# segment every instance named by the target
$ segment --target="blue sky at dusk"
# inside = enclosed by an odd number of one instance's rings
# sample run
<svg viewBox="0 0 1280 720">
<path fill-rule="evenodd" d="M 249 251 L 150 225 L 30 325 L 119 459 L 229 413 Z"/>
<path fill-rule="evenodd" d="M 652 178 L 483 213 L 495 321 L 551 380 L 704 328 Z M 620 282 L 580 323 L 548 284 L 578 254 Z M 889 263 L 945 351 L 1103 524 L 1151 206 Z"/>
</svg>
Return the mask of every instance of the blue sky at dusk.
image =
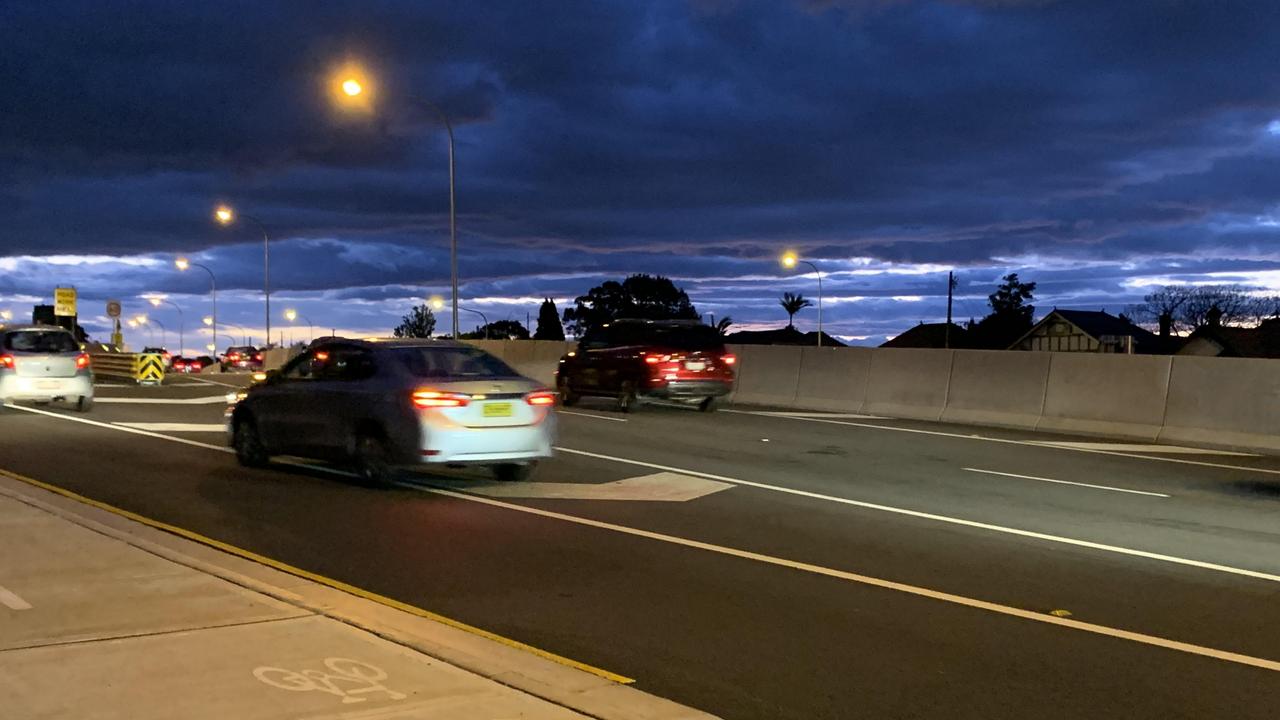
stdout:
<svg viewBox="0 0 1280 720">
<path fill-rule="evenodd" d="M 602 281 L 640 272 L 668 275 L 685 288 L 699 309 L 756 329 L 786 323 L 776 299 L 786 290 L 817 298 L 814 277 L 780 268 L 778 254 L 791 248 L 823 268 L 828 332 L 861 344 L 876 344 L 920 321 L 943 319 L 948 270 L 960 277 L 956 316 L 981 316 L 998 277 L 1011 271 L 1038 283 L 1036 306 L 1123 310 L 1151 287 L 1174 282 L 1239 283 L 1280 292 L 1280 43 L 1280 4 L 1263 2 L 980 0 L 698 0 L 510 2 L 13 2 L 0 3 L 0 78 L 0 306 L 21 315 L 63 283 L 80 289 L 84 326 L 100 335 L 104 300 L 115 297 L 177 329 L 177 312 L 145 305 L 140 296 L 163 294 L 182 307 L 189 330 L 208 312 L 208 277 L 172 267 L 183 254 L 218 274 L 220 318 L 262 336 L 262 244 L 250 224 L 220 227 L 210 219 L 214 205 L 225 201 L 265 222 L 272 234 L 273 326 L 288 327 L 279 313 L 291 306 L 324 329 L 385 335 L 415 301 L 448 293 L 448 183 L 444 129 L 418 98 L 436 103 L 453 117 L 456 135 L 462 304 L 497 319 L 534 317 L 543 296 L 566 302 Z M 367 113 L 339 109 L 329 96 L 336 71 L 358 65 L 370 83 Z M 817 313 L 806 309 L 796 323 L 812 330 Z"/>
</svg>

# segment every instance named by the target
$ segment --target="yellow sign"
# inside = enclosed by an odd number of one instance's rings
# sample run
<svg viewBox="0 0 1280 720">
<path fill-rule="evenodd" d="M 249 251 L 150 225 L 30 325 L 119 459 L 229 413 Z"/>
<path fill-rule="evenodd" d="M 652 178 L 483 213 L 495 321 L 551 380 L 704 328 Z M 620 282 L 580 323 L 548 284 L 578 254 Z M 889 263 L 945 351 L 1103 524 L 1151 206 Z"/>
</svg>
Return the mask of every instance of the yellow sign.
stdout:
<svg viewBox="0 0 1280 720">
<path fill-rule="evenodd" d="M 75 288 L 55 288 L 55 316 L 77 316 L 77 294 Z"/>
<path fill-rule="evenodd" d="M 139 354 L 135 356 L 134 377 L 138 383 L 162 383 L 164 378 L 164 363 L 160 354 Z"/>
<path fill-rule="evenodd" d="M 483 417 L 511 417 L 513 414 L 513 408 L 511 403 L 502 402 L 504 403 L 488 403 L 483 406 Z"/>
</svg>

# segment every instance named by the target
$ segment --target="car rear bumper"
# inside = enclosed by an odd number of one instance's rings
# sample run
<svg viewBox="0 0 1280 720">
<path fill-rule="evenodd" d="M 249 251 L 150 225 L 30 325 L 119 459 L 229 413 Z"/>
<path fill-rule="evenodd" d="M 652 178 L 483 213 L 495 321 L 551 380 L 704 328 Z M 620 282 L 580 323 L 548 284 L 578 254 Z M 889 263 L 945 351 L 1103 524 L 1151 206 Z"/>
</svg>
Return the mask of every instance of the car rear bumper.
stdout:
<svg viewBox="0 0 1280 720">
<path fill-rule="evenodd" d="M 645 396 L 663 399 L 681 399 L 715 397 L 721 397 L 729 394 L 732 389 L 732 380 L 704 379 L 702 380 L 684 380 L 658 381 L 643 392 Z"/>
<path fill-rule="evenodd" d="M 81 397 L 93 399 L 93 387 L 92 376 L 88 374 L 57 378 L 21 377 L 11 373 L 0 375 L 0 401 L 51 401 L 57 399 L 77 399 Z"/>
<path fill-rule="evenodd" d="M 493 428 L 441 427 L 427 425 L 422 428 L 420 447 L 417 461 L 423 463 L 485 463 L 528 460 L 552 457 L 555 432 L 555 414 L 548 414 L 543 421 L 535 425 Z"/>
</svg>

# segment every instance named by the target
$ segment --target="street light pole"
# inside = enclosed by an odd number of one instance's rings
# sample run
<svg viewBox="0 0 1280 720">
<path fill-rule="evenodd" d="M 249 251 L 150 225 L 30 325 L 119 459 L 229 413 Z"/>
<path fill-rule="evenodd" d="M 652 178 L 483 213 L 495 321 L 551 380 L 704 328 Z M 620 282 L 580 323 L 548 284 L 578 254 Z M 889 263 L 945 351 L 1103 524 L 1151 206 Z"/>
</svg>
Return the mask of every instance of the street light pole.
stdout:
<svg viewBox="0 0 1280 720">
<path fill-rule="evenodd" d="M 480 311 L 462 307 L 457 307 L 456 310 L 461 310 L 479 315 L 482 319 L 484 323 L 485 335 L 485 339 L 489 340 L 489 322 L 486 315 Z M 455 328 L 455 339 L 457 336 Z"/>
<path fill-rule="evenodd" d="M 822 347 L 823 329 L 823 297 L 822 276 L 821 272 L 815 264 L 809 261 L 801 259 L 794 253 L 787 253 L 782 257 L 782 262 L 785 267 L 793 267 L 798 264 L 805 264 L 812 268 L 817 276 L 818 286 L 818 336 L 817 343 L 818 347 Z"/>
<path fill-rule="evenodd" d="M 153 306 L 158 308 L 161 303 L 166 303 L 178 311 L 179 317 L 180 350 L 178 356 L 185 356 L 185 323 L 183 313 L 180 307 L 174 302 L 165 298 L 158 298 L 154 297 L 148 299 Z"/>
<path fill-rule="evenodd" d="M 270 239 L 265 224 L 254 216 L 241 213 L 237 215 L 253 223 L 261 233 L 263 238 L 264 260 L 264 308 L 265 330 L 265 345 L 270 346 L 271 315 L 270 310 L 270 302 L 269 245 Z M 237 214 L 232 208 L 224 205 L 218 207 L 215 211 L 215 218 L 220 224 L 229 225 L 235 221 Z"/>
<path fill-rule="evenodd" d="M 175 261 L 175 265 L 181 270 L 185 271 L 190 267 L 197 267 L 205 271 L 209 275 L 211 283 L 211 297 L 212 311 L 211 316 L 212 320 L 211 325 L 211 329 L 215 353 L 216 353 L 218 321 L 217 323 L 216 288 L 216 279 L 213 272 L 207 267 L 201 264 L 191 262 L 184 258 L 180 258 Z"/>
</svg>

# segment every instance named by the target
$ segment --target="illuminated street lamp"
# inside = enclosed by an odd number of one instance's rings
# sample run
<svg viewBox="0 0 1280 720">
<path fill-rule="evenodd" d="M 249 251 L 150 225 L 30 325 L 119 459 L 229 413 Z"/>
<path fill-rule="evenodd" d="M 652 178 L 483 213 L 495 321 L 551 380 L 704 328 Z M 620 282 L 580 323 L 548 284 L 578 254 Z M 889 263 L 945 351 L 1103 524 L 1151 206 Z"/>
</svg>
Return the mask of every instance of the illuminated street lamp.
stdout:
<svg viewBox="0 0 1280 720">
<path fill-rule="evenodd" d="M 309 328 L 309 342 L 314 340 L 314 327 L 310 321 L 304 316 L 299 315 L 295 309 L 290 308 L 285 310 L 284 317 L 292 324 L 297 318 L 301 317 L 304 322 L 308 324 Z"/>
<path fill-rule="evenodd" d="M 459 333 L 458 279 L 455 174 L 455 144 L 452 124 L 447 114 L 435 104 L 425 100 L 418 100 L 437 116 L 445 126 L 448 139 L 449 205 L 451 285 L 452 289 L 452 337 L 457 340 Z M 337 101 L 341 106 L 367 108 L 368 102 L 365 92 L 366 82 L 358 78 L 358 69 L 347 69 L 340 77 L 338 85 L 340 92 L 336 94 Z"/>
<path fill-rule="evenodd" d="M 174 302 L 166 298 L 153 296 L 148 299 L 152 306 L 158 308 L 163 303 L 170 305 L 179 313 L 179 323 L 180 345 L 179 356 L 185 355 L 185 324 L 181 308 Z"/>
<path fill-rule="evenodd" d="M 12 320 L 13 314 L 11 310 L 6 309 L 4 310 L 0 310 L 0 320 L 7 321 L 5 322 Z"/>
<path fill-rule="evenodd" d="M 793 269 L 799 264 L 807 265 L 812 268 L 817 276 L 818 286 L 818 337 L 817 346 L 822 347 L 823 327 L 823 300 L 822 277 L 821 272 L 814 263 L 799 258 L 794 252 L 788 251 L 781 258 L 781 262 L 783 266 L 789 269 Z"/>
<path fill-rule="evenodd" d="M 216 279 L 212 271 L 206 266 L 196 263 L 192 263 L 186 258 L 179 257 L 175 260 L 175 264 L 178 269 L 182 271 L 186 271 L 191 267 L 197 267 L 202 269 L 209 274 L 211 282 L 212 315 L 206 318 L 206 322 L 204 324 L 211 327 L 213 342 L 215 346 L 217 341 L 216 288 Z"/>
<path fill-rule="evenodd" d="M 264 296 L 266 345 L 270 346 L 270 328 L 271 330 L 269 259 L 269 236 L 265 226 L 262 222 L 253 216 L 241 213 L 240 217 L 253 223 L 262 234 L 264 246 Z M 217 222 L 224 226 L 229 226 L 237 220 L 237 213 L 230 207 L 226 205 L 220 205 L 215 209 L 214 217 Z"/>
</svg>

